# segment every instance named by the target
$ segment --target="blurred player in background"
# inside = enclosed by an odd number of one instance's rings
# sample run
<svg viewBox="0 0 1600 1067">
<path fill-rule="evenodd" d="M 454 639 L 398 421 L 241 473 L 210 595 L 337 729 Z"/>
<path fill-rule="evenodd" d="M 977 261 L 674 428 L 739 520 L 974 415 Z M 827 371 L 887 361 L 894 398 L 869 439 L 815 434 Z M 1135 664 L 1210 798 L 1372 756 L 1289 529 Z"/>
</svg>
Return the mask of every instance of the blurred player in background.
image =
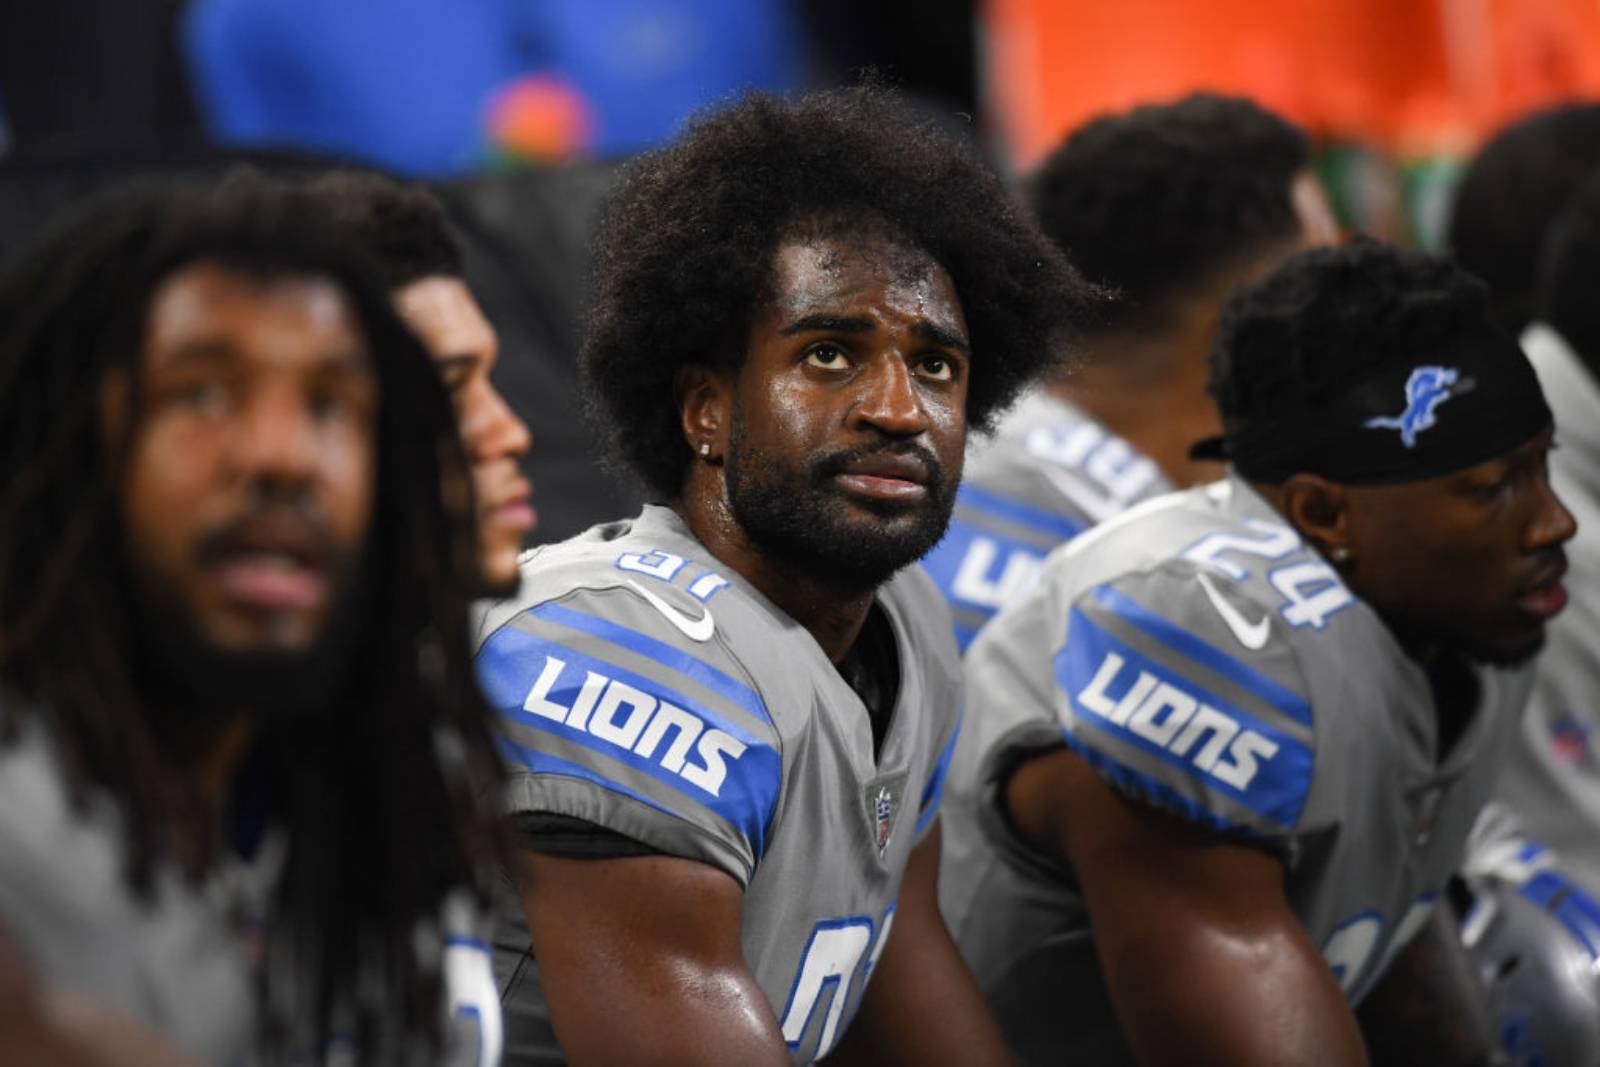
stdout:
<svg viewBox="0 0 1600 1067">
<path fill-rule="evenodd" d="M 1600 767 L 1593 739 L 1600 724 L 1594 697 L 1600 689 L 1600 384 L 1600 309 L 1595 300 L 1595 284 L 1600 275 L 1600 170 L 1554 223 L 1546 242 L 1534 320 L 1521 339 L 1553 409 L 1560 450 L 1552 455 L 1552 482 L 1578 521 L 1578 534 L 1569 548 L 1571 604 L 1550 626 L 1548 645 L 1538 660 L 1530 704 L 1509 746 L 1510 761 L 1496 788 L 1506 810 L 1488 814 L 1475 832 L 1466 885 L 1469 903 L 1462 926 L 1463 939 L 1485 977 L 1503 1043 L 1519 1064 L 1564 1067 L 1600 1061 L 1600 824 Z"/>
<path fill-rule="evenodd" d="M 337 245 L 333 221 L 309 198 L 255 178 L 237 178 L 216 191 L 128 194 L 70 225 L 0 287 L 0 607 L 0 933 L 18 948 L 0 985 L 62 993 L 132 1017 L 207 1063 L 289 1060 L 399 1064 L 442 1062 L 447 1009 L 454 1011 L 450 1063 L 491 1064 L 499 1017 L 485 952 L 441 945 L 490 851 L 494 825 L 477 798 L 498 773 L 469 659 L 467 606 L 476 582 L 471 515 L 460 504 L 469 474 L 437 375 L 373 279 Z"/>
<path fill-rule="evenodd" d="M 1549 647 L 1538 663 L 1536 685 L 1500 792 L 1529 832 L 1561 854 L 1565 865 L 1586 884 L 1600 891 L 1600 756 L 1594 735 L 1600 727 L 1600 476 L 1600 300 L 1596 300 L 1600 274 L 1600 172 L 1571 204 L 1548 240 L 1536 319 L 1521 339 L 1554 410 L 1559 449 L 1552 458 L 1552 480 L 1580 523 L 1571 551 L 1573 604 L 1551 628 Z"/>
<path fill-rule="evenodd" d="M 319 179 L 312 188 L 347 229 L 348 238 L 372 257 L 401 317 L 425 345 L 450 395 L 472 469 L 482 576 L 486 594 L 505 597 L 517 592 L 517 557 L 537 518 L 531 505 L 532 489 L 517 465 L 533 445 L 527 425 L 512 411 L 489 377 L 499 354 L 499 339 L 467 284 L 461 249 L 450 232 L 442 204 L 421 185 L 405 185 L 373 172 L 344 172 Z"/>
<path fill-rule="evenodd" d="M 1095 120 L 1076 131 L 1043 163 L 1030 182 L 1031 202 L 1042 227 L 1081 272 L 1119 297 L 1090 331 L 1076 361 L 1029 394 L 971 458 L 948 535 L 924 561 L 955 612 L 957 640 L 964 649 L 984 620 L 1035 582 L 1044 555 L 1056 545 L 1143 499 L 1222 474 L 1219 464 L 1190 460 L 1189 445 L 1218 431 L 1215 405 L 1205 393 L 1206 361 L 1223 301 L 1237 286 L 1266 272 L 1297 250 L 1338 238 L 1330 210 L 1312 174 L 1306 136 L 1287 123 L 1244 99 L 1198 95 Z"/>
<path fill-rule="evenodd" d="M 1491 317 L 1515 338 L 1536 318 L 1541 257 L 1550 226 L 1586 179 L 1600 170 L 1600 102 L 1565 105 L 1529 116 L 1499 132 L 1472 160 L 1456 191 L 1447 234 L 1448 248 L 1461 265 L 1489 284 Z"/>
<path fill-rule="evenodd" d="M 1545 622 L 1564 604 L 1562 546 L 1574 526 L 1546 479 L 1551 417 L 1526 358 L 1483 317 L 1483 287 L 1447 262 L 1365 243 L 1304 253 L 1229 303 L 1221 324 L 1211 379 L 1226 435 L 1203 453 L 1232 459 L 1229 479 L 1134 507 L 1050 558 L 1041 587 L 998 615 L 969 651 L 969 729 L 953 767 L 944 899 L 952 927 L 1014 1045 L 1028 1062 L 1054 1062 L 1070 1051 L 1093 1063 L 1364 1063 L 1363 1036 L 1350 1005 L 1362 1004 L 1362 1028 L 1380 1062 L 1446 1064 L 1485 1062 L 1495 1041 L 1441 896 L 1496 773 L 1530 680 L 1520 665 L 1540 647 Z"/>
<path fill-rule="evenodd" d="M 942 535 L 959 481 L 968 424 L 981 426 L 1040 369 L 1089 296 L 1058 252 L 1019 217 L 997 181 L 962 148 L 905 117 L 893 96 L 865 87 L 783 103 L 758 95 L 695 124 L 676 146 L 635 163 L 610 207 L 599 250 L 599 294 L 585 340 L 585 370 L 621 453 L 662 504 L 534 554 L 523 567 L 523 595 L 495 612 L 477 662 L 513 764 L 508 811 L 518 831 L 520 901 L 498 939 L 511 1062 L 775 1064 L 801 1062 L 990 1063 L 1005 1058 L 996 1029 L 936 910 L 940 793 L 960 722 L 961 666 L 938 593 L 913 563 Z"/>
</svg>

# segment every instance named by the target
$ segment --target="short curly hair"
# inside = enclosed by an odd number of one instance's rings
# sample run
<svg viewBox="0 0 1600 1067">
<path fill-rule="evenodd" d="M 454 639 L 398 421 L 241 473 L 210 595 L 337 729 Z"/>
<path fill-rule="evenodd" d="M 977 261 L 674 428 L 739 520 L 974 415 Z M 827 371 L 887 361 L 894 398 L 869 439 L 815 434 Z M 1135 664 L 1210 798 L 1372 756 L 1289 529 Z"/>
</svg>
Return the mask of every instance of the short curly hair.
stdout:
<svg viewBox="0 0 1600 1067">
<path fill-rule="evenodd" d="M 1600 380 L 1600 303 L 1595 300 L 1595 284 L 1600 275 L 1600 171 L 1573 197 L 1559 219 L 1552 225 L 1543 256 L 1538 297 L 1539 318 L 1559 332 L 1596 377 Z"/>
<path fill-rule="evenodd" d="M 461 249 L 451 233 L 443 205 L 426 187 L 404 183 L 373 171 L 341 170 L 325 173 L 311 182 L 310 191 L 325 207 L 342 231 L 341 236 L 368 258 L 383 285 L 391 292 L 423 279 L 438 276 L 457 278 L 465 276 Z"/>
<path fill-rule="evenodd" d="M 1241 290 L 1225 305 L 1212 355 L 1209 388 L 1228 427 L 1250 422 L 1277 411 L 1320 407 L 1350 384 L 1392 366 L 1410 362 L 1453 341 L 1493 329 L 1486 313 L 1486 286 L 1449 259 L 1360 239 L 1340 247 L 1315 249 L 1297 254 L 1266 278 Z"/>
<path fill-rule="evenodd" d="M 1487 281 L 1491 291 L 1491 314 L 1506 331 L 1517 334 L 1534 318 L 1540 256 L 1552 222 L 1586 179 L 1600 170 L 1600 102 L 1562 106 L 1530 115 L 1496 134 L 1472 161 L 1457 188 L 1447 235 L 1447 247 L 1463 267 Z"/>
<path fill-rule="evenodd" d="M 698 119 L 673 146 L 639 157 L 627 167 L 604 212 L 596 252 L 596 292 L 580 357 L 586 386 L 622 460 L 663 500 L 679 493 L 690 458 L 673 399 L 672 382 L 678 367 L 693 364 L 738 366 L 745 357 L 745 332 L 770 283 L 774 252 L 782 240 L 798 233 L 870 233 L 925 252 L 949 273 L 965 311 L 974 355 L 967 402 L 969 424 L 987 430 L 998 412 L 1056 359 L 1097 295 L 1028 221 L 996 177 L 965 147 L 911 116 L 895 93 L 865 85 L 785 100 L 759 93 Z"/>
<path fill-rule="evenodd" d="M 1296 238 L 1303 228 L 1290 196 L 1293 179 L 1311 164 L 1307 139 L 1296 127 L 1248 100 L 1204 93 L 1094 119 L 1074 131 L 1041 163 L 1028 182 L 1028 197 L 1041 227 L 1088 279 L 1116 291 L 1120 297 L 1100 322 L 1107 329 L 1149 324 L 1168 300 L 1210 280 L 1221 270 Z"/>
</svg>

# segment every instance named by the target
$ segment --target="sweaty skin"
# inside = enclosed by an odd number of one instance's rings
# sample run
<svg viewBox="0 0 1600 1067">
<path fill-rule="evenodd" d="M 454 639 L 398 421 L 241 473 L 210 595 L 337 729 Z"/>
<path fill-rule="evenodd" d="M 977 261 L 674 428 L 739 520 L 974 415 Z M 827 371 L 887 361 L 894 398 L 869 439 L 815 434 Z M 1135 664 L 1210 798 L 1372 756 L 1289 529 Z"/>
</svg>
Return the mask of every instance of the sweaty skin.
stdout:
<svg viewBox="0 0 1600 1067">
<path fill-rule="evenodd" d="M 746 360 L 738 369 L 688 368 L 680 376 L 678 392 L 684 432 L 694 458 L 676 508 L 717 560 L 737 570 L 804 627 L 836 664 L 854 644 L 873 600 L 873 589 L 843 590 L 825 576 L 765 556 L 734 519 L 724 475 L 735 403 L 747 416 L 746 448 L 785 471 L 801 471 L 818 453 L 891 442 L 925 451 L 924 467 L 847 469 L 820 489 L 797 483 L 794 491 L 819 493 L 829 520 L 862 540 L 914 529 L 929 504 L 925 463 L 937 464 L 953 486 L 963 461 L 968 350 L 965 321 L 951 279 L 935 263 L 879 241 L 783 243 L 774 256 L 773 297 L 751 323 Z M 788 1064 L 790 1059 L 774 1012 L 742 957 L 742 891 L 731 877 L 702 863 L 665 856 L 570 861 L 524 849 L 517 880 L 558 1038 L 574 1064 Z M 907 866 L 892 933 L 856 1017 L 828 1062 L 983 1065 L 1009 1062 L 1002 1039 L 937 910 L 938 826 L 936 821 Z M 604 1001 L 588 994 L 606 988 Z"/>
<path fill-rule="evenodd" d="M 744 364 L 737 370 L 686 368 L 679 388 L 685 435 L 695 456 L 676 509 L 717 558 L 741 573 L 808 630 L 836 663 L 853 644 L 872 600 L 872 588 L 844 592 L 809 567 L 786 566 L 764 555 L 733 518 L 724 470 L 735 403 L 748 413 L 749 448 L 795 465 L 817 452 L 890 442 L 912 444 L 926 451 L 951 485 L 960 478 L 966 439 L 965 403 L 970 360 L 965 317 L 949 274 L 932 262 L 879 240 L 859 249 L 837 240 L 782 243 L 774 255 L 773 299 L 754 317 Z M 844 474 L 835 479 L 829 494 L 837 521 L 861 537 L 893 535 L 914 527 L 927 492 L 907 478 Z M 906 507 L 886 516 L 885 502 L 901 501 Z M 699 443 L 709 444 L 709 454 L 700 456 Z"/>
<path fill-rule="evenodd" d="M 525 539 L 538 522 L 532 503 L 532 487 L 520 471 L 519 460 L 532 449 L 532 434 L 495 387 L 489 375 L 499 354 L 499 338 L 462 279 L 440 275 L 423 278 L 400 288 L 393 294 L 396 310 L 421 341 L 434 362 L 451 397 L 459 427 L 471 464 L 477 512 L 480 564 L 485 588 L 500 594 L 515 589 L 518 578 L 517 561 Z"/>
<path fill-rule="evenodd" d="M 1356 1020 L 1325 962 L 1288 906 L 1280 861 L 1262 850 L 1223 838 L 1117 794 L 1071 751 L 1056 748 L 1022 763 L 1005 784 L 1007 811 L 1018 832 L 1035 846 L 1072 864 L 1093 919 L 1093 937 L 1124 1032 L 1143 1062 L 1155 1064 L 1362 1064 L 1367 1056 Z M 1511 661 L 1529 654 L 1540 644 L 1544 622 L 1560 607 L 1561 544 L 1575 532 L 1572 518 L 1550 488 L 1546 462 L 1551 436 L 1546 432 L 1499 458 L 1440 478 L 1387 487 L 1349 488 L 1312 474 L 1296 474 L 1279 486 L 1257 485 L 1258 491 L 1339 569 L 1354 592 L 1372 605 L 1425 667 L 1447 651 Z M 1492 1063 L 1494 1030 L 1484 1024 L 1481 990 L 1460 979 L 1460 947 L 1434 930 L 1400 954 L 1367 1003 L 1369 1030 L 1388 1062 L 1424 1062 L 1406 1053 L 1427 1048 L 1426 1063 Z M 1462 711 L 1440 723 L 1441 754 L 1474 704 L 1469 694 L 1437 700 L 1438 707 Z M 1436 684 L 1461 676 L 1440 671 Z"/>
</svg>

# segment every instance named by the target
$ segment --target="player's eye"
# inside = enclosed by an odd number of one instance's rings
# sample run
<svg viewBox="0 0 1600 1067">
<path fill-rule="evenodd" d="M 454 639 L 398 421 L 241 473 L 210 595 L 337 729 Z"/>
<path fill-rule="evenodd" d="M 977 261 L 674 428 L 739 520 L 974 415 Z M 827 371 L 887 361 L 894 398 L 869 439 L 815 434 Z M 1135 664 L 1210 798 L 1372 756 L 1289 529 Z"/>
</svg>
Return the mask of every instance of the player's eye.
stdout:
<svg viewBox="0 0 1600 1067">
<path fill-rule="evenodd" d="M 158 395 L 167 402 L 201 415 L 215 415 L 225 413 L 231 401 L 231 393 L 227 381 L 216 377 L 205 377 L 173 382 L 166 388 L 158 391 Z"/>
<path fill-rule="evenodd" d="M 918 366 L 918 370 L 925 377 L 937 381 L 952 381 L 955 376 L 955 368 L 951 360 L 942 355 L 930 355 L 922 359 Z"/>
<path fill-rule="evenodd" d="M 804 362 L 808 365 L 827 370 L 842 370 L 846 368 L 848 362 L 845 352 L 837 346 L 830 343 L 819 343 L 807 349 Z"/>
</svg>

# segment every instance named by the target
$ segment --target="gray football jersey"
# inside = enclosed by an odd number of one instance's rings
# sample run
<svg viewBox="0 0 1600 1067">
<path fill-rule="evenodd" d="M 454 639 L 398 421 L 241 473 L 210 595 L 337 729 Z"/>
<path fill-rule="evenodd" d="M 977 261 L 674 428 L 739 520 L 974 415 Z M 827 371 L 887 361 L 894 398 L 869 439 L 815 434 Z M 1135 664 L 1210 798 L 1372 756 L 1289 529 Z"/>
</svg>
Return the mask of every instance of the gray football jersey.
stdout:
<svg viewBox="0 0 1600 1067">
<path fill-rule="evenodd" d="M 481 684 L 500 717 L 509 777 L 506 811 L 551 813 L 588 821 L 668 854 L 713 865 L 744 887 L 742 939 L 746 962 L 772 1006 L 795 1062 L 808 1063 L 828 1052 L 847 1026 L 890 930 L 901 879 L 912 850 L 934 821 L 960 718 L 961 670 L 947 612 L 927 576 L 911 567 L 882 587 L 877 598 L 895 633 L 900 689 L 877 757 L 867 710 L 807 631 L 708 553 L 671 509 L 648 506 L 637 519 L 598 527 L 524 558 L 521 597 L 490 612 L 477 660 Z M 509 893 L 496 937 L 497 975 L 503 990 L 507 1064 L 560 1062 L 520 907 Z"/>
<path fill-rule="evenodd" d="M 1564 869 L 1600 895 L 1600 386 L 1563 339 L 1549 327 L 1537 323 L 1524 334 L 1521 342 L 1535 368 L 1555 416 L 1558 449 L 1550 459 L 1552 484 L 1578 522 L 1578 534 L 1566 547 L 1570 568 L 1566 581 L 1570 599 L 1567 609 L 1548 624 L 1546 646 L 1536 664 L 1534 689 L 1497 792 L 1531 834 L 1560 853 Z"/>
<path fill-rule="evenodd" d="M 1168 492 L 1173 488 L 1154 462 L 1073 405 L 1041 388 L 1030 393 L 1006 416 L 992 438 L 975 442 L 969 452 L 949 530 L 922 562 L 952 608 L 958 646 L 965 650 L 978 630 L 999 608 L 1035 586 L 1045 556 L 1056 546 L 1138 502 Z"/>
<path fill-rule="evenodd" d="M 197 886 L 166 866 L 157 871 L 149 900 L 137 898 L 124 880 L 121 818 L 107 799 L 91 790 L 85 811 L 73 810 L 53 747 L 38 727 L 28 726 L 14 745 L 0 747 L 0 929 L 19 943 L 43 984 L 127 1015 L 208 1065 L 243 1067 L 257 1062 L 261 951 L 271 939 L 270 904 L 287 839 L 274 831 L 251 864 L 225 859 Z M 493 1067 L 500 1062 L 500 1015 L 483 918 L 465 892 L 448 900 L 437 928 L 444 935 L 440 958 L 447 1022 L 443 1051 L 412 1046 L 385 1051 L 383 1062 L 448 1067 Z M 269 985 L 291 1004 L 303 991 L 291 966 L 271 972 Z M 309 1050 L 311 1013 L 298 1003 L 283 1016 L 307 1032 L 290 1040 Z M 328 1063 L 354 1062 L 354 1045 L 343 1039 L 328 1053 Z"/>
<path fill-rule="evenodd" d="M 1001 791 L 1010 769 L 1028 752 L 1066 744 L 1119 792 L 1275 854 L 1285 863 L 1287 900 L 1354 1003 L 1426 917 L 1458 863 L 1473 819 L 1486 798 L 1529 682 L 1526 671 L 1479 670 L 1480 701 L 1441 764 L 1435 759 L 1437 723 L 1429 680 L 1380 620 L 1245 482 L 1230 479 L 1141 504 L 1052 554 L 1039 589 L 1000 613 L 968 651 L 969 722 L 952 767 L 941 890 L 948 920 L 1011 1040 L 1027 1062 L 1052 1062 L 1069 1048 L 1086 1062 L 1118 1062 L 1127 1057 L 1095 959 L 1087 915 L 1071 870 L 1019 841 L 1003 817 Z"/>
<path fill-rule="evenodd" d="M 0 748 L 0 927 L 21 946 L 42 983 L 131 1017 L 208 1065 L 248 1063 L 256 1031 L 252 968 L 242 945 L 236 915 L 220 903 L 230 897 L 231 873 L 221 871 L 204 886 L 192 886 L 169 867 L 157 871 L 149 901 L 138 899 L 125 882 L 119 816 L 103 798 L 90 797 L 87 811 L 73 811 L 53 747 L 38 727 L 26 726 L 19 741 Z"/>
</svg>

